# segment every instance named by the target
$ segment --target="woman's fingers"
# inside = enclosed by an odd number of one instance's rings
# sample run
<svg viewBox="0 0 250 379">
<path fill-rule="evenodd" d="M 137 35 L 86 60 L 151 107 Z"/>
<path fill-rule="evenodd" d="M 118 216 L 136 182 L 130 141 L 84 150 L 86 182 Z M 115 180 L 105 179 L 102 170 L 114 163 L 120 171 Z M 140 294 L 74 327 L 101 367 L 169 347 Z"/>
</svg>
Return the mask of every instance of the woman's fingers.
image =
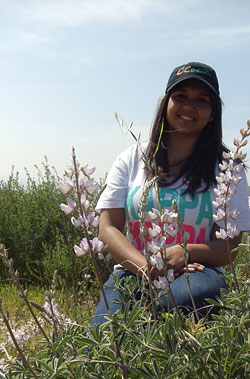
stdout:
<svg viewBox="0 0 250 379">
<path fill-rule="evenodd" d="M 188 271 L 190 270 L 195 271 L 195 270 L 199 271 L 203 271 L 205 267 L 204 265 L 197 263 L 191 263 L 193 264 L 188 264 Z M 184 267 L 184 271 L 186 271 L 186 267 Z"/>
<path fill-rule="evenodd" d="M 197 271 L 203 271 L 205 267 L 205 266 L 199 263 L 191 263 L 193 264 L 188 264 L 188 271 L 189 273 Z M 162 271 L 159 272 L 156 268 L 155 266 L 153 267 L 152 267 L 150 271 L 151 277 L 152 280 L 157 279 L 158 279 L 159 276 L 164 276 L 164 272 Z M 174 273 L 175 277 L 177 277 L 181 274 L 185 272 L 186 272 L 186 267 L 182 267 L 182 268 Z"/>
<path fill-rule="evenodd" d="M 188 264 L 188 272 L 191 272 L 189 273 L 196 271 L 203 271 L 205 267 L 204 265 L 197 263 L 191 263 L 193 264 Z M 175 273 L 175 276 L 179 276 L 179 274 L 187 271 L 186 268 L 187 267 L 183 267 L 182 269 Z"/>
</svg>

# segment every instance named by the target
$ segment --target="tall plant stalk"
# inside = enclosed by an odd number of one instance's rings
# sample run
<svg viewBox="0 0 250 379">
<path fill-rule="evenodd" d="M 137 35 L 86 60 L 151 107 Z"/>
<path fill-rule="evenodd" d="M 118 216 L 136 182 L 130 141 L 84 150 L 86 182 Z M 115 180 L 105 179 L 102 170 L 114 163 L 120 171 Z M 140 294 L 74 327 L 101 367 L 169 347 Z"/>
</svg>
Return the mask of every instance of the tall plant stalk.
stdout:
<svg viewBox="0 0 250 379">
<path fill-rule="evenodd" d="M 43 335 L 50 345 L 50 341 L 48 337 L 37 318 L 32 308 L 27 296 L 27 293 L 23 288 L 19 280 L 19 275 L 17 270 L 15 271 L 13 267 L 13 262 L 12 258 L 8 259 L 8 253 L 7 249 L 5 249 L 4 245 L 0 244 L 0 255 L 2 258 L 3 262 L 7 267 L 9 271 L 9 273 L 20 292 L 20 295 L 24 300 L 36 324 Z"/>
<path fill-rule="evenodd" d="M 3 310 L 2 303 L 2 299 L 0 299 L 0 312 L 2 316 L 2 318 L 6 326 L 12 340 L 14 345 L 20 356 L 25 366 L 31 374 L 35 379 L 39 379 L 38 378 L 33 369 L 25 357 L 23 353 L 21 348 L 20 348 L 18 343 L 13 333 L 7 318 L 6 317 Z"/>
</svg>

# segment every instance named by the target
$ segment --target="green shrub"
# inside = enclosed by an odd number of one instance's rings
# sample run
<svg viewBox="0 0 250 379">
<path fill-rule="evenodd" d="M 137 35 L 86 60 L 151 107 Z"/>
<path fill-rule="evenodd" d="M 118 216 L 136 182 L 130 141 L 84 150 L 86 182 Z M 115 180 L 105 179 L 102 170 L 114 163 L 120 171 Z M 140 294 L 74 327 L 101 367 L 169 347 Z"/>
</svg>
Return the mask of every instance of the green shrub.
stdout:
<svg viewBox="0 0 250 379">
<path fill-rule="evenodd" d="M 20 184 L 18 173 L 12 172 L 7 182 L 0 181 L 0 241 L 9 249 L 9 256 L 13 258 L 15 267 L 18 269 L 21 278 L 26 281 L 46 285 L 50 284 L 53 276 L 54 270 L 58 269 L 60 280 L 67 286 L 76 286 L 81 276 L 84 263 L 75 257 L 73 250 L 74 244 L 79 243 L 83 235 L 82 230 L 77 230 L 71 225 L 70 218 L 65 215 L 60 209 L 60 203 L 65 202 L 65 197 L 58 187 L 59 178 L 55 170 L 51 169 L 48 164 L 47 159 L 43 165 L 43 172 L 37 168 L 38 172 L 38 180 L 33 179 L 26 170 L 27 180 L 27 185 Z M 0 280 L 8 278 L 7 271 L 1 262 L 0 267 Z M 104 267 L 100 270 L 106 272 Z"/>
</svg>

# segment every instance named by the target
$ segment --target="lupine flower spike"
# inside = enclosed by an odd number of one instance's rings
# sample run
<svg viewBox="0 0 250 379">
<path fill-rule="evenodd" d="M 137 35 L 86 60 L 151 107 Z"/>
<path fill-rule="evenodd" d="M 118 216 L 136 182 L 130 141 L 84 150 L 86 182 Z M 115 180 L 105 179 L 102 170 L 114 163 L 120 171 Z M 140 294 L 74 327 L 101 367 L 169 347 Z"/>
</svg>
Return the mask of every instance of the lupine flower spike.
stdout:
<svg viewBox="0 0 250 379">
<path fill-rule="evenodd" d="M 239 286 L 235 271 L 230 247 L 229 240 L 239 235 L 239 231 L 236 226 L 231 224 L 229 221 L 230 219 L 234 220 L 238 218 L 238 213 L 236 209 L 230 209 L 230 202 L 241 182 L 241 177 L 240 173 L 243 168 L 243 163 L 238 161 L 245 159 L 246 155 L 242 153 L 241 148 L 247 144 L 247 138 L 250 134 L 250 120 L 248 120 L 246 129 L 242 128 L 240 131 L 241 135 L 241 140 L 234 138 L 234 145 L 236 148 L 235 152 L 231 151 L 222 153 L 224 159 L 219 166 L 220 170 L 220 174 L 216 179 L 218 184 L 214 191 L 216 195 L 216 199 L 212 203 L 217 210 L 213 217 L 215 222 L 223 220 L 224 222 L 224 228 L 220 228 L 220 231 L 216 231 L 216 238 L 226 240 L 229 259 L 237 288 L 239 292 Z"/>
<path fill-rule="evenodd" d="M 81 241 L 79 246 L 75 244 L 74 249 L 76 257 L 82 257 L 88 254 L 91 258 L 100 284 L 101 289 L 104 295 L 104 299 L 107 310 L 109 311 L 108 305 L 104 291 L 102 282 L 96 262 L 96 256 L 100 259 L 104 259 L 105 255 L 106 247 L 98 237 L 99 215 L 96 214 L 95 211 L 90 209 L 90 204 L 88 197 L 94 194 L 98 189 L 98 185 L 91 176 L 95 172 L 95 167 L 90 167 L 87 165 L 81 166 L 75 155 L 75 151 L 73 147 L 72 153 L 73 163 L 70 169 L 66 171 L 62 181 L 59 182 L 59 187 L 66 196 L 72 196 L 66 198 L 67 204 L 61 204 L 60 207 L 63 212 L 67 215 L 72 215 L 71 220 L 72 225 L 76 228 L 83 228 L 84 236 Z"/>
</svg>

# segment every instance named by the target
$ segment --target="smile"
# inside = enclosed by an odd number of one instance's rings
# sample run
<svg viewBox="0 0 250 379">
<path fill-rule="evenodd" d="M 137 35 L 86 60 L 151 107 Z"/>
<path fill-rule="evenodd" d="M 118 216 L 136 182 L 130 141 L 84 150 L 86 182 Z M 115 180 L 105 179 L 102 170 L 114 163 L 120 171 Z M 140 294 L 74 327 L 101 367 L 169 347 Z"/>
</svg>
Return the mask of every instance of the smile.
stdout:
<svg viewBox="0 0 250 379">
<path fill-rule="evenodd" d="M 195 119 L 192 117 L 187 116 L 183 115 L 180 115 L 179 117 L 184 120 L 190 121 L 194 121 Z"/>
</svg>

